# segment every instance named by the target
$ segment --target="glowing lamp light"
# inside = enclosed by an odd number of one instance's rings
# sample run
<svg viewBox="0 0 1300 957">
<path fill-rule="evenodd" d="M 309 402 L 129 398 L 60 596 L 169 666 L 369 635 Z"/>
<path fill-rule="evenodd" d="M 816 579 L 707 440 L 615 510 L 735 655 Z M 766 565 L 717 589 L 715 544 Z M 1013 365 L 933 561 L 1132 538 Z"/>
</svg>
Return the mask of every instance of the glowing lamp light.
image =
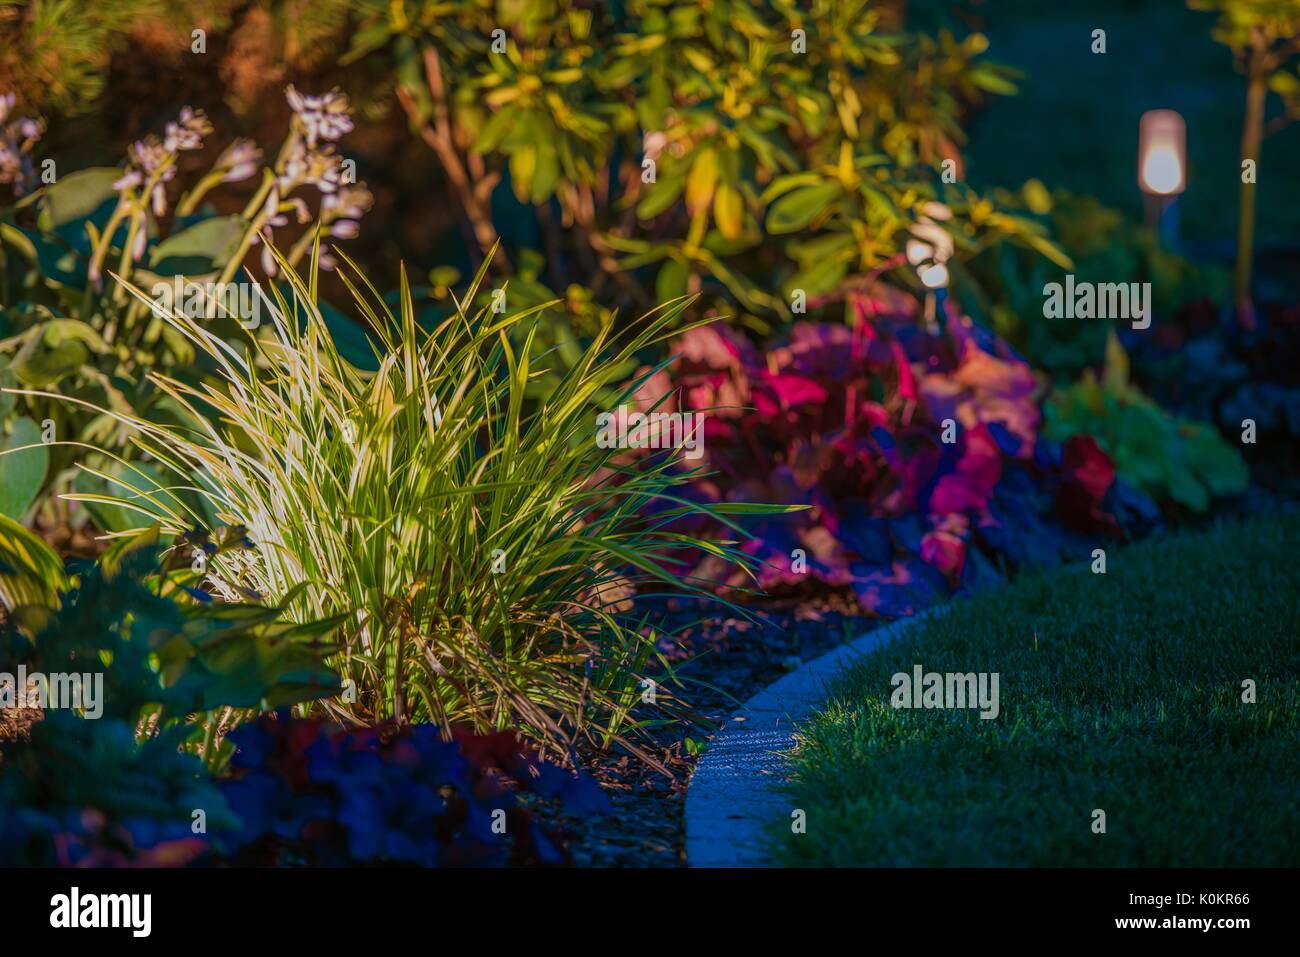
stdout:
<svg viewBox="0 0 1300 957">
<path fill-rule="evenodd" d="M 947 287 L 949 280 L 949 272 L 944 264 L 933 264 L 919 271 L 919 277 L 924 285 L 930 289 L 941 289 Z"/>
<path fill-rule="evenodd" d="M 1157 196 L 1174 196 L 1183 192 L 1186 186 L 1186 125 L 1180 114 L 1171 110 L 1153 110 L 1143 114 L 1140 121 L 1139 142 L 1139 185 L 1144 193 Z"/>
</svg>

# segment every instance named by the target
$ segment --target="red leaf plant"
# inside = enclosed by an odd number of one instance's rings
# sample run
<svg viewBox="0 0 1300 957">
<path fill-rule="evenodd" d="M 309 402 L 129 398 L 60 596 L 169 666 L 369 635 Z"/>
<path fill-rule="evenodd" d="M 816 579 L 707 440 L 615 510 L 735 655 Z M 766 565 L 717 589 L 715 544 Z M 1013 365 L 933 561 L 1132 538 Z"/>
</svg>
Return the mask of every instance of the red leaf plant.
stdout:
<svg viewBox="0 0 1300 957">
<path fill-rule="evenodd" d="M 1153 517 L 1153 508 L 1129 489 L 1116 501 L 1114 466 L 1090 437 L 1076 437 L 1063 450 L 1040 437 L 1039 383 L 1029 366 L 1002 341 L 951 311 L 944 332 L 928 331 L 918 323 L 914 306 L 860 295 L 853 300 L 855 325 L 797 323 L 786 338 L 760 350 L 723 322 L 692 329 L 675 341 L 673 377 L 643 385 L 639 402 L 674 391 L 658 408 L 704 413 L 704 456 L 693 479 L 693 493 L 703 500 L 801 504 L 808 509 L 748 522 L 746 550 L 762 559 L 758 585 L 766 591 L 817 582 L 852 589 L 864 610 L 887 617 L 910 614 L 955 590 L 971 588 L 1027 561 L 1086 559 L 1098 535 L 1115 535 Z M 739 573 L 708 555 L 697 563 L 694 573 L 732 586 L 745 584 Z"/>
</svg>

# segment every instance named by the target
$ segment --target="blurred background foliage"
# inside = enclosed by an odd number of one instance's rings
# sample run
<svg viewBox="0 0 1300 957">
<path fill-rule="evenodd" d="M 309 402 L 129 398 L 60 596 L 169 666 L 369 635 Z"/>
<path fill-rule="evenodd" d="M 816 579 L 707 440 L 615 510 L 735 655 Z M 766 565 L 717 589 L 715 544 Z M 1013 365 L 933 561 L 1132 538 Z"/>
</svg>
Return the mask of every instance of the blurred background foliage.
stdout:
<svg viewBox="0 0 1300 957">
<path fill-rule="evenodd" d="M 648 307 L 655 298 L 699 290 L 762 329 L 790 317 L 789 289 L 827 296 L 847 277 L 883 268 L 915 287 L 918 282 L 897 258 L 923 203 L 942 199 L 957 215 L 947 227 L 961 257 L 1000 237 L 1043 243 L 1038 226 L 1004 215 L 961 183 L 962 124 L 966 111 L 990 95 L 1014 92 L 1015 72 L 987 60 L 983 35 L 901 33 L 901 4 L 793 2 L 567 4 L 476 0 L 436 3 L 323 0 L 311 3 L 149 2 L 61 4 L 38 1 L 4 7 L 0 87 L 18 93 L 18 109 L 50 121 L 43 149 L 62 169 L 83 166 L 95 151 L 108 158 L 188 104 L 206 111 L 216 127 L 264 141 L 287 117 L 280 91 L 288 81 L 316 93 L 339 85 L 356 107 L 359 133 L 352 141 L 361 174 L 376 192 L 375 218 L 393 227 L 361 240 L 356 252 L 382 289 L 395 285 L 399 248 L 425 270 L 448 264 L 465 274 L 498 236 L 506 245 L 497 269 L 508 270 L 524 248 L 542 252 L 546 270 L 533 278 L 561 297 L 577 282 L 612 307 Z M 577 296 L 568 311 L 577 326 L 593 323 Z M 204 30 L 205 53 L 192 53 L 193 30 Z M 954 184 L 940 181 L 943 161 L 952 161 Z"/>
<path fill-rule="evenodd" d="M 909 241 L 954 264 L 1006 239 L 1062 263 L 1043 222 L 999 207 L 961 183 L 962 121 L 988 95 L 1014 92 L 1014 71 L 987 61 L 982 35 L 903 33 L 901 6 L 887 3 L 689 2 L 654 0 L 610 4 L 465 0 L 434 2 L 56 2 L 0 4 L 0 79 L 14 202 L 0 217 L 5 242 L 0 275 L 0 377 L 6 386 L 71 395 L 111 414 L 39 396 L 4 395 L 4 440 L 8 515 L 47 500 L 55 527 L 92 515 L 101 528 L 131 527 L 133 517 L 91 498 L 76 516 L 44 492 L 67 489 L 93 496 L 139 472 L 102 457 L 90 463 L 101 475 L 73 469 L 82 447 L 36 442 L 48 433 L 133 457 L 127 434 L 111 413 L 175 417 L 144 375 L 204 376 L 193 349 L 106 278 L 110 271 L 146 285 L 174 274 L 227 282 L 245 265 L 262 280 L 275 272 L 260 233 L 268 228 L 296 264 L 317 226 L 343 238 L 375 287 L 393 289 L 403 259 L 416 277 L 416 315 L 429 326 L 452 314 L 454 290 L 497 248 L 481 304 L 513 310 L 554 302 L 532 346 L 555 370 L 531 384 L 533 395 L 546 394 L 604 325 L 685 294 L 701 296 L 692 312 L 724 315 L 762 335 L 805 313 L 846 312 L 845 294 L 877 276 L 921 290 L 904 250 Z M 346 134 L 346 154 L 316 148 L 310 109 L 288 84 L 352 116 L 326 140 Z M 363 328 L 324 306 L 349 360 L 369 363 Z M 347 156 L 363 184 L 346 203 L 327 167 Z M 336 279 L 325 276 L 323 302 L 350 298 Z M 367 211 L 378 228 L 358 230 L 354 218 Z M 655 355 L 628 359 L 625 375 Z"/>
<path fill-rule="evenodd" d="M 666 89 L 676 97 L 708 59 L 735 65 L 743 82 L 754 67 L 735 53 L 782 18 L 809 31 L 807 66 L 816 75 L 818 51 L 850 67 L 870 131 L 927 162 L 962 151 L 963 179 L 982 189 L 1017 186 L 1030 178 L 1095 198 L 1131 218 L 1140 216 L 1140 197 L 1132 185 L 1138 116 L 1148 108 L 1177 108 L 1188 120 L 1190 177 L 1182 224 L 1189 241 L 1229 255 L 1237 196 L 1214 185 L 1235 175 L 1245 87 L 1230 49 L 1214 39 L 1215 15 L 1161 0 L 1105 0 L 1083 5 L 1043 5 L 1032 0 L 894 0 L 878 3 L 562 4 L 484 0 L 430 3 L 377 0 L 223 0 L 3 1 L 0 8 L 0 89 L 16 91 L 21 109 L 53 119 L 44 154 L 80 163 L 96 147 L 104 158 L 121 154 L 126 142 L 187 103 L 206 109 L 220 127 L 252 135 L 285 120 L 280 90 L 288 82 L 324 89 L 338 82 L 360 108 L 366 156 L 384 167 L 379 210 L 402 209 L 406 256 L 425 254 L 428 267 L 455 260 L 460 236 L 446 230 L 450 206 L 433 201 L 443 186 L 408 136 L 397 90 L 405 85 L 422 113 L 431 105 L 420 57 L 427 48 L 469 71 L 446 78 L 448 97 L 496 83 L 497 114 L 518 73 L 550 76 L 529 98 L 536 121 L 546 123 L 548 97 L 576 111 L 559 152 L 627 112 L 591 97 L 613 81 L 638 101 L 639 120 L 648 132 Z M 1293 241 L 1300 219 L 1283 177 L 1260 178 L 1258 239 L 1266 246 Z M 1272 116 L 1268 148 L 1272 163 L 1285 170 L 1300 162 L 1300 132 Z M 969 113 L 973 92 L 1010 93 L 1009 74 L 970 60 L 970 49 L 982 48 L 1021 71 L 1015 96 L 985 99 L 977 116 Z M 507 56 L 495 67 L 484 54 L 497 26 L 507 29 L 521 67 Z M 744 89 L 746 101 L 769 94 L 777 71 L 767 63 Z M 1110 46 L 1103 57 L 1075 39 L 1106 27 Z M 396 261 L 397 235 L 373 238 L 377 261 Z M 190 46 L 194 28 L 208 33 L 204 66 L 195 70 Z M 538 152 L 538 195 L 546 194 L 552 153 Z M 517 134 L 503 150 L 521 171 L 529 163 Z M 708 111 L 727 88 L 720 72 L 709 95 L 693 98 Z M 638 39 L 617 53 L 607 52 L 607 38 L 637 33 Z M 966 52 L 951 57 L 942 31 L 965 37 Z M 673 24 L 663 45 L 653 49 L 656 16 Z M 658 63 L 653 97 L 639 83 L 651 61 Z M 704 40 L 710 31 L 734 51 L 721 55 Z M 1042 116 L 1070 116 L 1042 136 Z M 1284 99 L 1294 72 L 1286 70 L 1274 85 Z M 579 56 L 581 81 L 563 72 Z M 816 38 L 819 23 L 833 41 L 829 49 Z M 611 136 L 594 158 L 618 151 Z M 536 223 L 523 238 L 539 246 Z M 825 85 L 816 92 L 825 103 L 835 92 Z M 579 148 L 571 162 L 592 162 Z"/>
<path fill-rule="evenodd" d="M 124 266 L 131 233 L 106 232 L 120 156 L 192 106 L 216 132 L 174 156 L 161 210 L 142 210 L 143 271 L 179 243 L 187 274 L 228 278 L 242 265 L 269 279 L 255 236 L 274 214 L 277 242 L 300 259 L 315 227 L 329 228 L 325 188 L 318 208 L 277 188 L 278 209 L 260 206 L 270 176 L 285 176 L 285 129 L 302 131 L 302 110 L 283 94 L 288 85 L 317 96 L 333 90 L 352 116 L 339 146 L 365 184 L 364 226 L 333 229 L 377 289 L 393 290 L 406 263 L 418 320 L 429 328 L 451 314 L 470 277 L 496 248 L 477 306 L 513 311 L 552 302 L 530 346 L 552 372 L 530 384 L 530 395 L 544 396 L 604 326 L 684 294 L 699 297 L 683 317 L 726 316 L 758 342 L 803 319 L 854 323 L 853 298 L 880 281 L 924 297 L 923 272 L 938 265 L 961 310 L 1009 340 L 1044 377 L 1064 386 L 1105 361 L 1110 324 L 1042 320 L 1042 285 L 1071 270 L 1081 281 L 1152 282 L 1156 318 L 1223 302 L 1227 273 L 1207 260 L 1230 253 L 1231 199 L 1212 194 L 1233 138 L 1197 133 L 1218 121 L 1239 129 L 1242 86 L 1227 51 L 1210 37 L 1213 18 L 1176 5 L 1108 0 L 1086 14 L 972 0 L 621 0 L 605 3 L 546 0 L 197 0 L 176 4 L 154 0 L 0 1 L 0 91 L 15 95 L 8 117 L 39 117 L 42 138 L 29 159 L 53 160 L 60 182 L 20 195 L 9 210 L 0 296 L 0 381 L 36 389 L 70 382 L 32 372 L 35 351 L 99 406 L 143 407 L 162 400 L 138 388 L 145 368 L 203 376 L 190 350 L 96 283 L 93 246 Z M 1136 116 L 1149 106 L 1177 106 L 1190 120 L 1186 249 L 1161 249 L 1133 217 Z M 4 398 L 4 446 L 27 446 L 44 421 L 112 446 L 114 425 L 101 417 L 65 423 L 31 397 Z M 15 476 L 4 509 L 17 515 L 69 470 L 59 451 L 31 449 L 0 460 Z M 366 364 L 366 328 L 325 304 L 351 298 L 333 274 L 321 276 L 322 307 L 347 358 Z M 236 137 L 265 151 L 261 177 L 220 178 L 221 162 Z M 1295 210 L 1261 185 L 1261 236 L 1267 241 Z M 1108 53 L 1092 55 L 1086 43 L 1096 20 L 1110 28 Z M 1173 368 L 1167 356 L 1134 355 L 1134 373 Z M 1292 129 L 1276 136 L 1272 162 L 1286 162 Z M 1129 46 L 1138 35 L 1163 39 L 1138 53 Z M 659 354 L 629 358 L 627 376 Z"/>
<path fill-rule="evenodd" d="M 1046 4 L 1029 0 L 909 0 L 908 23 L 915 30 L 932 31 L 941 27 L 978 30 L 989 36 L 990 53 L 1023 71 L 1018 96 L 995 99 L 969 123 L 967 153 L 970 182 L 977 187 L 1012 186 L 1037 176 L 1050 188 L 1089 195 L 1135 222 L 1142 218 L 1142 196 L 1135 187 L 1139 118 L 1147 109 L 1176 109 L 1187 121 L 1188 181 L 1181 212 L 1182 233 L 1189 252 L 1197 258 L 1232 258 L 1240 187 L 1240 143 L 1248 86 L 1231 49 L 1215 39 L 1220 21 L 1213 6 L 1243 12 L 1255 7 L 1297 17 L 1296 4 L 1229 0 L 1218 2 L 1163 0 L 1091 0 L 1087 3 Z M 1300 126 L 1284 124 L 1285 107 L 1295 101 L 1287 79 L 1297 71 L 1294 62 L 1279 77 L 1267 101 L 1268 133 L 1262 165 L 1273 172 L 1258 179 L 1256 236 L 1262 252 L 1260 281 L 1275 288 L 1295 272 L 1284 264 L 1296 255 L 1300 217 L 1288 171 L 1300 166 Z M 1108 45 L 1105 55 L 1091 53 L 1091 32 L 1106 28 Z"/>
</svg>

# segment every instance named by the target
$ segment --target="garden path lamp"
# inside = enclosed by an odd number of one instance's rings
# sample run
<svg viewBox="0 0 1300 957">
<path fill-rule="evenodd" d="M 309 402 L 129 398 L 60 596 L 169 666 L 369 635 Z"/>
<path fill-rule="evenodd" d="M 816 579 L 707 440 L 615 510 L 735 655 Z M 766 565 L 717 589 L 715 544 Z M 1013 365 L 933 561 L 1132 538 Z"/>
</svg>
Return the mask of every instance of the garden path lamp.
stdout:
<svg viewBox="0 0 1300 957">
<path fill-rule="evenodd" d="M 933 333 L 940 331 L 943 320 L 945 301 L 950 278 L 946 263 L 956 250 L 953 239 L 938 223 L 952 219 L 951 209 L 939 202 L 929 201 L 920 206 L 918 220 L 910 228 L 912 237 L 906 243 L 905 252 L 908 262 L 916 269 L 918 278 L 927 291 L 925 299 L 925 318 L 927 330 Z"/>
<path fill-rule="evenodd" d="M 932 334 L 941 331 L 949 276 L 947 268 L 943 263 L 937 263 L 924 267 L 919 272 L 919 277 L 927 290 L 925 305 L 925 316 L 927 328 Z"/>
<path fill-rule="evenodd" d="M 1147 226 L 1154 232 L 1160 245 L 1167 249 L 1177 245 L 1178 201 L 1186 186 L 1186 134 L 1184 118 L 1173 110 L 1153 110 L 1144 113 L 1140 120 L 1138 158 L 1138 183 L 1145 196 Z"/>
</svg>

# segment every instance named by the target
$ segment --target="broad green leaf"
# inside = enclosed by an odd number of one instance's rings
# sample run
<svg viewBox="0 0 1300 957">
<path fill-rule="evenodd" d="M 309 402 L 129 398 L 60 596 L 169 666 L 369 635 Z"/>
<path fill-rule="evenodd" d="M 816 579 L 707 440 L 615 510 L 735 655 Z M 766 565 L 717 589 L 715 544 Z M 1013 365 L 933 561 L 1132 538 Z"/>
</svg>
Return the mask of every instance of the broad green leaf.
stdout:
<svg viewBox="0 0 1300 957">
<path fill-rule="evenodd" d="M 686 294 L 689 275 L 689 268 L 686 263 L 669 257 L 660 269 L 656 281 L 656 298 L 658 302 L 667 302 Z"/>
<path fill-rule="evenodd" d="M 863 183 L 858 186 L 860 195 L 866 200 L 871 211 L 881 217 L 893 217 L 897 215 L 897 210 L 894 204 L 886 193 L 868 184 Z"/>
<path fill-rule="evenodd" d="M 36 332 L 26 340 L 13 359 L 12 371 L 23 384 L 39 388 L 47 388 L 81 368 L 93 354 L 104 354 L 108 347 L 94 328 L 79 320 L 63 318 L 53 318 L 42 323 Z"/>
<path fill-rule="evenodd" d="M 514 106 L 507 106 L 491 114 L 487 122 L 481 127 L 472 148 L 474 152 L 482 154 L 496 149 L 512 130 L 519 109 Z"/>
<path fill-rule="evenodd" d="M 117 194 L 112 184 L 124 174 L 121 169 L 109 167 L 94 167 L 67 174 L 46 189 L 38 216 L 38 225 L 42 230 L 64 232 L 64 227 L 76 225 L 79 232 L 81 220 L 105 218 L 117 203 Z"/>
<path fill-rule="evenodd" d="M 41 428 L 27 416 L 13 419 L 8 434 L 0 434 L 0 513 L 14 519 L 21 519 L 35 499 L 44 482 L 49 462 L 49 449 L 41 442 Z"/>
<path fill-rule="evenodd" d="M 744 224 L 744 214 L 742 198 L 737 190 L 723 183 L 717 188 L 714 198 L 714 218 L 719 230 L 726 239 L 735 241 L 740 238 Z"/>
<path fill-rule="evenodd" d="M 18 388 L 19 384 L 18 379 L 10 367 L 10 361 L 8 356 L 0 355 L 0 422 L 7 418 L 16 406 L 17 397 L 13 394 L 4 390 Z"/>
<path fill-rule="evenodd" d="M 82 289 L 86 283 L 88 259 L 79 253 L 70 242 L 53 233 L 44 233 L 37 231 L 19 230 L 31 244 L 41 276 L 45 281 L 76 289 Z"/>
<path fill-rule="evenodd" d="M 659 179 L 656 183 L 649 185 L 648 192 L 637 204 L 637 217 L 643 220 L 651 219 L 663 212 L 673 205 L 681 195 L 685 182 L 684 176 L 673 176 Z"/>
<path fill-rule="evenodd" d="M 556 151 L 547 144 L 543 143 L 537 154 L 537 166 L 531 189 L 531 201 L 535 204 L 540 204 L 551 196 L 561 175 L 561 170 Z"/>
<path fill-rule="evenodd" d="M 843 254 L 856 247 L 856 241 L 849 232 L 835 232 L 830 234 L 792 243 L 787 249 L 787 253 L 806 267 L 813 267 L 828 258 L 843 258 Z"/>
<path fill-rule="evenodd" d="M 236 251 L 245 233 L 246 225 L 241 217 L 232 215 L 207 219 L 178 232 L 157 244 L 151 252 L 149 271 L 164 280 L 177 276 L 200 276 L 218 272 L 227 264 Z"/>
<path fill-rule="evenodd" d="M 770 208 L 767 219 L 767 231 L 772 234 L 785 234 L 804 228 L 844 192 L 839 183 L 825 183 L 817 186 L 801 187 L 781 197 Z"/>
<path fill-rule="evenodd" d="M 767 205 L 780 196 L 800 187 L 815 186 L 823 183 L 824 179 L 820 174 L 811 171 L 780 176 L 774 179 L 763 192 L 760 197 L 761 202 Z"/>
<path fill-rule="evenodd" d="M 1214 495 L 1229 495 L 1243 493 L 1249 486 L 1249 470 L 1239 451 L 1227 443 L 1209 426 L 1184 428 L 1184 458 L 1188 465 Z"/>
<path fill-rule="evenodd" d="M 694 159 L 686 185 L 686 202 L 688 211 L 692 213 L 708 206 L 712 199 L 719 172 L 717 153 L 711 148 L 704 148 Z"/>
<path fill-rule="evenodd" d="M 154 511 L 157 507 L 145 497 L 152 496 L 179 515 L 185 514 L 182 504 L 173 493 L 162 489 L 167 484 L 181 484 L 171 472 L 166 480 L 158 467 L 147 463 L 133 462 L 129 467 L 117 462 L 97 459 L 88 463 L 89 467 L 108 476 L 111 482 L 83 469 L 73 478 L 72 490 L 75 495 L 89 495 L 114 499 Z M 145 514 L 124 504 L 100 500 L 80 500 L 102 530 L 114 532 L 128 531 L 149 526 L 152 522 Z"/>
<path fill-rule="evenodd" d="M 538 155 L 538 149 L 536 145 L 530 143 L 512 151 L 509 158 L 509 169 L 511 182 L 516 198 L 523 202 L 528 200 L 531 193 L 533 180 L 537 169 Z"/>
<path fill-rule="evenodd" d="M 801 289 L 809 296 L 823 295 L 834 290 L 845 277 L 849 264 L 842 259 L 827 258 L 811 264 L 808 268 L 793 276 L 784 286 L 788 295 L 796 289 Z"/>
<path fill-rule="evenodd" d="M 1204 512 L 1209 507 L 1209 492 L 1193 475 L 1189 469 L 1175 463 L 1171 463 L 1167 474 L 1169 495 L 1175 501 L 1197 512 Z"/>
</svg>

